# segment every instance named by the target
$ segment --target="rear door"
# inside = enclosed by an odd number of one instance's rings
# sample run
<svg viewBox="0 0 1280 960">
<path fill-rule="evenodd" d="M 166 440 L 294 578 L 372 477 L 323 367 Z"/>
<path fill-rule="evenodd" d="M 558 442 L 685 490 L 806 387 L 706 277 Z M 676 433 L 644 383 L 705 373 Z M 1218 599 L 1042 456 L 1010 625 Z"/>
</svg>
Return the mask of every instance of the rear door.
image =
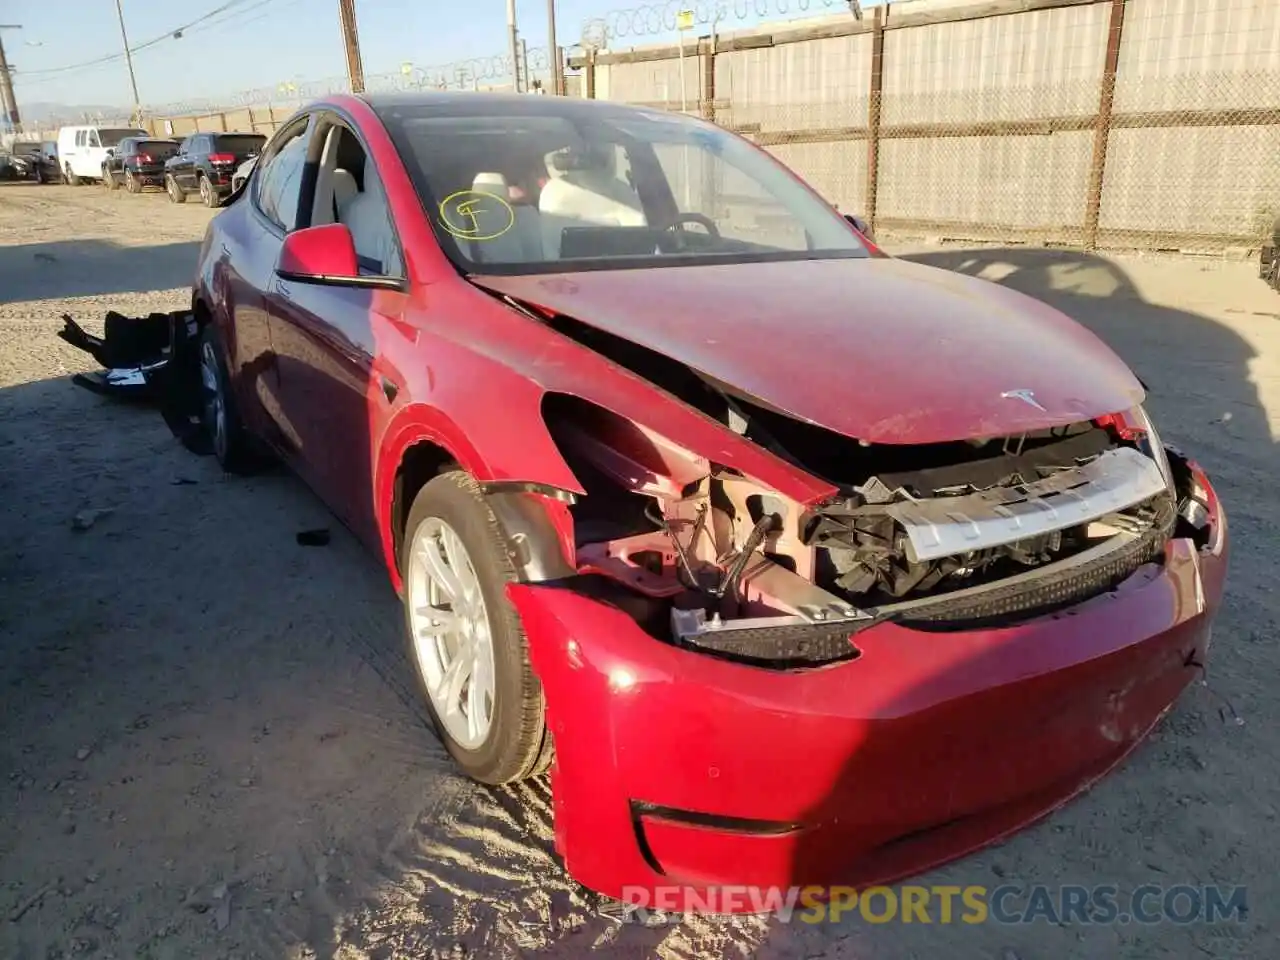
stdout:
<svg viewBox="0 0 1280 960">
<path fill-rule="evenodd" d="M 281 397 L 280 368 L 271 333 L 266 301 L 275 284 L 275 269 L 284 235 L 298 225 L 298 205 L 310 136 L 311 117 L 303 115 L 281 130 L 271 141 L 260 162 L 262 166 L 248 203 L 235 204 L 220 220 L 226 224 L 224 230 L 229 246 L 226 288 L 234 307 L 236 342 L 233 360 L 241 387 L 259 417 L 256 432 L 268 438 L 285 457 L 295 461 L 301 447 L 301 437 L 285 412 Z"/>
<path fill-rule="evenodd" d="M 198 136 L 191 136 L 182 141 L 175 155 L 166 162 L 165 169 L 166 175 L 172 178 L 179 187 L 183 188 L 185 184 L 192 176 L 192 158 L 191 149 Z"/>
<path fill-rule="evenodd" d="M 180 186 L 187 191 L 193 191 L 197 189 L 197 171 L 209 152 L 210 135 L 204 134 L 198 134 L 188 139 L 186 155 L 178 169 L 177 178 Z"/>
</svg>

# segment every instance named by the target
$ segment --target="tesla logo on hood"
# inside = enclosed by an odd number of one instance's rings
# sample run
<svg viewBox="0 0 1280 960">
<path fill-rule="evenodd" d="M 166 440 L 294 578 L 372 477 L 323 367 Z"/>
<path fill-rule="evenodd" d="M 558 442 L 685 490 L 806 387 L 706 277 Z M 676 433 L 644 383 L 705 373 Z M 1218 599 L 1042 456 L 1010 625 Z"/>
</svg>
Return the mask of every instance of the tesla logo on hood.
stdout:
<svg viewBox="0 0 1280 960">
<path fill-rule="evenodd" d="M 1034 392 L 1029 389 L 1022 388 L 1002 392 L 1001 398 L 1008 399 L 1018 399 L 1042 411 L 1047 412 L 1046 410 L 1035 398 Z"/>
</svg>

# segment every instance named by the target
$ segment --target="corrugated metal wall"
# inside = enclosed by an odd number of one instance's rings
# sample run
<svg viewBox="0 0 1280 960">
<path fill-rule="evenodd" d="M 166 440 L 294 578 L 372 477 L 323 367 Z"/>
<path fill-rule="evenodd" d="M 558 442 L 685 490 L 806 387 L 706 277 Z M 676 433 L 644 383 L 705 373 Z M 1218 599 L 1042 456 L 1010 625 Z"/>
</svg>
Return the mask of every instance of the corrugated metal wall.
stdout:
<svg viewBox="0 0 1280 960">
<path fill-rule="evenodd" d="M 981 228 L 981 232 L 1078 243 L 1085 236 L 1090 176 L 1112 4 L 1096 3 L 885 30 L 884 41 L 876 220 Z M 1280 205 L 1280 0 L 1127 0 L 1119 57 L 1098 224 L 1111 237 L 1148 235 L 1142 244 L 1161 245 L 1161 235 L 1216 235 L 1219 243 L 1262 236 Z M 799 142 L 804 132 L 867 127 L 872 41 L 866 33 L 715 54 L 716 121 L 754 136 L 844 210 L 866 209 L 867 142 L 854 132 Z M 596 66 L 597 97 L 679 107 L 679 69 L 676 60 L 607 64 Z M 902 135 L 901 125 L 985 123 L 1000 129 Z M 1174 127 L 1168 115 L 1145 118 L 1138 112 L 1236 110 L 1224 120 L 1197 115 Z M 701 88 L 702 64 L 694 56 L 686 66 L 688 98 Z"/>
</svg>

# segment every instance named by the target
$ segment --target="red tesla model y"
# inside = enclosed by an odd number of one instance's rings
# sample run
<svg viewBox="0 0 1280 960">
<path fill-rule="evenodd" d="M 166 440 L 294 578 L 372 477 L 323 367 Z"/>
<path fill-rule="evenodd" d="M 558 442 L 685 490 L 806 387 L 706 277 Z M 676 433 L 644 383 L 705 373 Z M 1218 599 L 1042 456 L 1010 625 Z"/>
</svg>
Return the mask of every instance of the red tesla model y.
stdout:
<svg viewBox="0 0 1280 960">
<path fill-rule="evenodd" d="M 403 602 L 408 658 L 442 741 L 469 776 L 496 784 L 551 771 L 558 848 L 573 876 L 596 891 L 889 881 L 963 854 L 1048 813 L 1104 774 L 1140 741 L 1202 668 L 1227 568 L 1226 515 L 1201 468 L 1160 441 L 1134 373 L 1096 337 L 1046 305 L 996 284 L 895 259 L 766 152 L 728 131 L 686 116 L 570 98 L 447 94 L 329 98 L 301 110 L 274 134 L 247 182 L 207 229 L 192 298 L 200 329 L 205 423 L 223 466 L 236 471 L 266 452 L 286 461 L 383 560 Z"/>
</svg>

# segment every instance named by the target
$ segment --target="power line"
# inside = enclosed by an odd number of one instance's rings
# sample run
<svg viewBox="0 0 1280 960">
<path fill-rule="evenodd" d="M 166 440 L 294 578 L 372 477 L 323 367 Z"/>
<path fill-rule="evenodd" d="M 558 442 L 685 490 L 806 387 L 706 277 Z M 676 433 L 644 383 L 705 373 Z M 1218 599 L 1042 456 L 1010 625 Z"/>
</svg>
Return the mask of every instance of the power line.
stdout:
<svg viewBox="0 0 1280 960">
<path fill-rule="evenodd" d="M 260 0 L 245 10 L 232 10 L 249 0 L 229 0 L 216 8 L 189 22 L 171 29 L 149 40 L 129 47 L 129 53 L 136 53 L 168 40 L 180 38 L 183 33 L 229 11 L 235 14 L 244 13 L 272 2 L 274 0 Z M 20 78 L 25 82 L 28 77 L 50 78 L 72 72 L 125 59 L 125 53 L 116 53 L 72 64 L 26 71 L 21 71 Z M 225 18 L 218 23 L 226 23 L 231 18 Z"/>
</svg>

